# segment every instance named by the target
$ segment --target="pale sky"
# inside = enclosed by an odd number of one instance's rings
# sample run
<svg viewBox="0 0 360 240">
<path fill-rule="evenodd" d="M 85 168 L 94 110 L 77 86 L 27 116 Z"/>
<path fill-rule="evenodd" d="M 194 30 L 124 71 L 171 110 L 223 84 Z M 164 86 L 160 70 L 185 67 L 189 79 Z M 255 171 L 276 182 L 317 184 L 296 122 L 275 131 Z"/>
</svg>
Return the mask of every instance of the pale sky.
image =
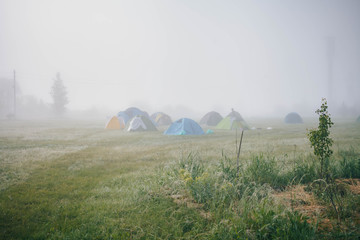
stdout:
<svg viewBox="0 0 360 240">
<path fill-rule="evenodd" d="M 51 104 L 50 89 L 56 72 L 60 72 L 68 91 L 69 109 L 105 108 L 117 112 L 131 106 L 138 106 L 150 112 L 183 110 L 201 115 L 214 109 L 224 115 L 233 108 L 245 116 L 262 116 L 297 111 L 305 115 L 312 114 L 320 104 L 321 98 L 328 96 L 328 80 L 327 37 L 332 37 L 335 42 L 333 65 L 333 103 L 339 105 L 343 103 L 350 107 L 360 105 L 360 0 L 348 0 L 243 1 L 217 0 L 130 0 L 126 1 L 112 0 L 100 1 L 74 0 L 0 0 L 0 77 L 12 77 L 12 71 L 16 69 L 18 82 L 23 94 L 35 96 Z"/>
</svg>

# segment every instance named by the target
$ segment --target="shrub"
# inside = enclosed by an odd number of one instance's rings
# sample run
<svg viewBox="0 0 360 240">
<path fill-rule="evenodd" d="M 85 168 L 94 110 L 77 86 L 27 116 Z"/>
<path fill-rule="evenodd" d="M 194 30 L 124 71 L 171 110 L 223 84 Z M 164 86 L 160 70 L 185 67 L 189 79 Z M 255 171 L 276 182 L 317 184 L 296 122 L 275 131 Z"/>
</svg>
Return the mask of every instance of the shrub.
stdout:
<svg viewBox="0 0 360 240">
<path fill-rule="evenodd" d="M 329 128 L 334 124 L 331 120 L 330 115 L 327 110 L 328 106 L 327 107 L 327 102 L 325 98 L 323 98 L 321 107 L 316 112 L 319 116 L 319 124 L 317 129 L 309 130 L 308 135 L 311 145 L 314 149 L 314 154 L 319 158 L 320 162 L 320 178 L 324 178 L 324 177 L 328 178 L 329 172 L 328 173 L 329 167 L 329 159 L 333 152 L 330 148 L 332 146 L 333 140 L 329 137 L 330 133 Z"/>
</svg>

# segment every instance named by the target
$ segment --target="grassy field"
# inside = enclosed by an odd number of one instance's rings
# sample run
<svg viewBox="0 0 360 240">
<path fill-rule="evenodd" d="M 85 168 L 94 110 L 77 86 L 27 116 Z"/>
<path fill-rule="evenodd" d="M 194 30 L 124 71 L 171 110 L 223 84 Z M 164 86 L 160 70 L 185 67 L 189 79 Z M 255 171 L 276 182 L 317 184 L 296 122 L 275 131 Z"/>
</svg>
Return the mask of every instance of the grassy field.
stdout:
<svg viewBox="0 0 360 240">
<path fill-rule="evenodd" d="M 240 157 L 240 176 L 236 175 L 236 137 L 234 131 L 217 131 L 213 134 L 201 136 L 164 136 L 161 132 L 132 133 L 103 129 L 104 122 L 69 121 L 0 121 L 0 239 L 237 239 L 319 239 L 358 239 L 360 235 L 360 203 L 358 178 L 360 173 L 360 124 L 351 121 L 334 119 L 335 124 L 331 130 L 334 141 L 334 153 L 331 165 L 334 173 L 344 187 L 338 200 L 341 211 L 340 222 L 326 198 L 314 192 L 311 187 L 316 178 L 317 164 L 306 136 L 307 129 L 318 126 L 315 120 L 305 119 L 306 125 L 285 125 L 279 119 L 248 121 L 259 129 L 245 132 Z"/>
</svg>

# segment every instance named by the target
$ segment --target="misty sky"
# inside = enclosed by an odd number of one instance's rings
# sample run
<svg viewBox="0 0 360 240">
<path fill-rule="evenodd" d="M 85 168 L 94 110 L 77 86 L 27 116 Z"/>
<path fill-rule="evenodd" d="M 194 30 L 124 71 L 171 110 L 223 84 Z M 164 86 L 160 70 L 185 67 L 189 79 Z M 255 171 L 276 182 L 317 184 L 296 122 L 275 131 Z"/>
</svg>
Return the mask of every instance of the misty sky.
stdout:
<svg viewBox="0 0 360 240">
<path fill-rule="evenodd" d="M 114 0 L 100 1 L 78 0 L 74 1 L 66 0 L 0 0 L 0 77 L 12 78 L 12 71 L 16 69 L 18 82 L 24 95 L 34 95 L 46 102 L 51 103 L 50 90 L 56 72 L 60 72 L 68 91 L 69 109 L 106 108 L 116 112 L 133 105 L 144 108 L 149 112 L 158 111 L 191 110 L 201 115 L 214 109 L 225 115 L 232 107 L 244 116 L 260 116 L 297 111 L 305 115 L 312 114 L 320 104 L 321 98 L 328 96 L 327 36 L 333 37 L 335 44 L 333 63 L 333 100 L 338 105 L 343 103 L 351 107 L 360 103 L 360 0 L 337 0 L 257 1 L 167 0 L 132 0 L 124 1 Z"/>
</svg>

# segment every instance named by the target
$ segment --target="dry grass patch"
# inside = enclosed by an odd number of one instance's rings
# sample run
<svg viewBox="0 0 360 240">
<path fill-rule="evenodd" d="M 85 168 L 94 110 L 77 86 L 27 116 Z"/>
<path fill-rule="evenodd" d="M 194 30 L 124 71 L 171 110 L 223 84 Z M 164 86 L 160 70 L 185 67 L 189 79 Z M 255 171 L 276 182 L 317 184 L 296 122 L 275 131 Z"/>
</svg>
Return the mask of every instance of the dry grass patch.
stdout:
<svg viewBox="0 0 360 240">
<path fill-rule="evenodd" d="M 326 207 L 322 205 L 317 201 L 312 193 L 305 191 L 306 186 L 302 185 L 289 186 L 285 191 L 280 192 L 276 192 L 274 195 L 277 200 L 282 204 L 283 204 L 287 207 L 299 212 L 309 217 L 308 223 L 313 224 L 318 224 L 318 230 L 321 231 L 331 232 L 334 228 L 333 226 L 334 222 L 327 218 L 323 216 L 326 211 Z"/>
<path fill-rule="evenodd" d="M 343 184 L 348 187 L 351 192 L 356 195 L 359 195 L 360 193 L 360 179 L 337 179 L 337 182 Z"/>
<path fill-rule="evenodd" d="M 305 185 L 294 185 L 296 186 L 291 186 L 289 187 L 284 191 L 274 193 L 275 198 L 279 200 L 281 204 L 283 204 L 288 207 L 300 212 L 301 212 L 310 217 L 314 216 L 315 215 L 319 215 L 325 208 L 326 207 L 320 205 L 313 194 L 306 191 L 305 190 Z"/>
<path fill-rule="evenodd" d="M 330 232 L 334 230 L 335 226 L 339 224 L 335 219 L 330 219 L 326 217 L 326 213 L 328 206 L 322 205 L 320 203 L 311 192 L 307 192 L 305 189 L 306 185 L 297 185 L 293 186 L 289 186 L 285 191 L 275 192 L 274 195 L 275 199 L 287 207 L 300 212 L 308 217 L 309 217 L 308 222 L 311 223 L 318 223 L 318 230 L 321 231 Z M 356 195 L 360 194 L 360 179 L 340 179 L 336 182 L 343 184 L 348 187 L 351 192 Z M 360 220 L 360 216 L 357 212 L 353 217 L 353 221 L 359 224 Z M 340 225 L 345 228 L 347 227 Z"/>
</svg>

